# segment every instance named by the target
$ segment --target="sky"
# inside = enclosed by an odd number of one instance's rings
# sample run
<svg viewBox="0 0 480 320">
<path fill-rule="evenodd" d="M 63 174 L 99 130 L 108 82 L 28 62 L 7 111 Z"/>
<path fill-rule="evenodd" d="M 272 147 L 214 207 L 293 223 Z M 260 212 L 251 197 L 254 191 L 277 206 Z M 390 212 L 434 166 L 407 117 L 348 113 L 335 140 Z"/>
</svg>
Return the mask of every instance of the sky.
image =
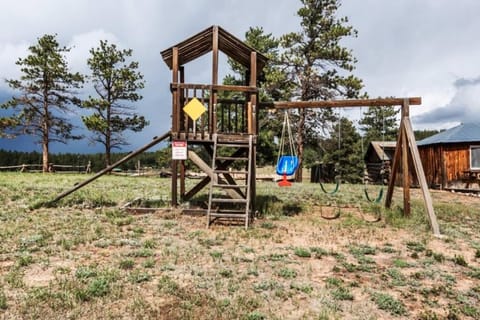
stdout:
<svg viewBox="0 0 480 320">
<path fill-rule="evenodd" d="M 71 70 L 89 74 L 86 62 L 91 48 L 98 46 L 100 40 L 107 40 L 121 48 L 133 48 L 133 59 L 139 62 L 139 71 L 145 76 L 146 84 L 141 93 L 144 98 L 137 104 L 138 112 L 151 121 L 141 133 L 127 134 L 131 144 L 123 150 L 134 150 L 167 131 L 171 125 L 171 95 L 169 89 L 171 73 L 161 58 L 160 52 L 212 25 L 219 25 L 242 40 L 249 27 L 258 26 L 277 37 L 301 29 L 296 12 L 301 5 L 300 0 L 50 0 L 2 0 L 2 16 L 0 26 L 0 102 L 16 94 L 7 87 L 4 79 L 17 79 L 21 74 L 16 62 L 18 58 L 27 56 L 29 47 L 45 34 L 57 34 L 57 39 L 61 44 L 72 48 L 67 58 Z M 358 61 L 353 74 L 363 80 L 365 90 L 371 98 L 421 96 L 423 102 L 421 106 L 411 106 L 413 129 L 446 129 L 463 122 L 480 122 L 480 43 L 477 39 L 480 28 L 480 0 L 401 0 L 397 1 L 375 0 L 343 0 L 337 17 L 347 16 L 350 24 L 358 31 L 358 38 L 343 39 L 342 44 L 351 50 Z M 211 74 L 210 56 L 186 65 L 187 82 L 209 82 L 207 75 Z M 102 152 L 101 145 L 89 145 L 88 138 L 63 145 L 52 144 L 51 152 Z M 33 144 L 30 138 L 24 137 L 14 140 L 0 139 L 0 149 L 30 151 L 41 151 L 40 146 Z M 80 115 L 71 115 L 80 126 Z M 90 90 L 86 84 L 82 94 L 88 95 Z M 0 116 L 6 112 L 0 109 Z"/>
</svg>

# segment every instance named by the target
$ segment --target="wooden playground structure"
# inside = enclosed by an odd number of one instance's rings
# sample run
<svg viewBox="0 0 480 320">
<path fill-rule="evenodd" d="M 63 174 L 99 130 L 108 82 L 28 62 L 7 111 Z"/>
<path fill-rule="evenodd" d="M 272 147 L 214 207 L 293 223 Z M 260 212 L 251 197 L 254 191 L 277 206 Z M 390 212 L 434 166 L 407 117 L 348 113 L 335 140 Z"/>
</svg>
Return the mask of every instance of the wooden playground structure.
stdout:
<svg viewBox="0 0 480 320">
<path fill-rule="evenodd" d="M 266 57 L 218 26 L 212 26 L 199 33 L 161 52 L 162 58 L 172 72 L 172 81 L 170 85 L 172 96 L 172 123 L 171 130 L 95 175 L 91 178 L 56 197 L 52 202 L 56 202 L 65 196 L 103 175 L 122 163 L 166 139 L 170 138 L 173 144 L 179 141 L 186 152 L 183 158 L 172 159 L 171 206 L 179 206 L 179 200 L 188 201 L 208 187 L 208 207 L 198 210 L 207 215 L 207 227 L 215 220 L 225 219 L 241 221 L 247 228 L 252 221 L 255 210 L 256 184 L 256 155 L 257 137 L 259 128 L 257 115 L 259 106 L 258 87 L 258 78 L 267 62 Z M 323 108 L 401 106 L 401 120 L 397 143 L 385 203 L 386 208 L 391 206 L 397 172 L 402 168 L 403 208 L 405 216 L 410 214 L 410 163 L 412 163 L 421 188 L 425 207 L 433 233 L 439 235 L 439 229 L 414 136 L 409 114 L 411 105 L 421 105 L 421 97 L 407 98 L 315 101 L 275 102 L 269 106 L 278 109 Z M 246 68 L 245 83 L 241 85 L 218 85 L 219 55 L 220 51 Z M 211 51 L 212 59 L 211 83 L 205 84 L 185 83 L 185 65 Z M 186 157 L 207 175 L 191 189 L 186 190 Z M 200 155 L 207 153 L 208 159 Z M 220 96 L 235 97 L 225 99 Z"/>
</svg>

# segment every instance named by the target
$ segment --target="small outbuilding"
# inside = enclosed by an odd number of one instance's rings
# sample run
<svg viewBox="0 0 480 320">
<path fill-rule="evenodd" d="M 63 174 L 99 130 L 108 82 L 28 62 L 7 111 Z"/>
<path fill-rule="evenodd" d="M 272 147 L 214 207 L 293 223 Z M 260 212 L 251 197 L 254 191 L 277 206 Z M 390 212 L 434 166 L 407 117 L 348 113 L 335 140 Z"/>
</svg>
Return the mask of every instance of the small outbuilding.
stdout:
<svg viewBox="0 0 480 320">
<path fill-rule="evenodd" d="M 452 128 L 422 140 L 417 143 L 427 182 L 431 187 L 435 187 L 443 189 L 469 189 L 477 187 L 480 189 L 480 123 L 464 123 Z"/>
<path fill-rule="evenodd" d="M 368 144 L 367 150 L 364 156 L 365 167 L 366 171 L 365 173 L 365 177 L 369 182 L 376 183 L 386 183 L 388 179 L 391 172 L 391 168 L 390 168 L 395 151 L 396 143 L 395 141 L 373 141 Z"/>
</svg>

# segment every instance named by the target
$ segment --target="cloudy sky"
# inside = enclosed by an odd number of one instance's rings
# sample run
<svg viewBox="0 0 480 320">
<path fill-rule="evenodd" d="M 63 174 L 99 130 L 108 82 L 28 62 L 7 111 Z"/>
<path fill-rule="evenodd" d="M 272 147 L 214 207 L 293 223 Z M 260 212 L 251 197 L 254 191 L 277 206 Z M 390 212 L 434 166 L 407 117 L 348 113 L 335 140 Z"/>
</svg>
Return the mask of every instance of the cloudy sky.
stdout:
<svg viewBox="0 0 480 320">
<path fill-rule="evenodd" d="M 2 79 L 19 78 L 20 72 L 14 61 L 28 54 L 27 48 L 43 35 L 57 33 L 60 44 L 73 47 L 67 59 L 72 70 L 87 73 L 86 61 L 89 49 L 98 46 L 99 40 L 106 39 L 122 48 L 132 48 L 134 59 L 140 62 L 140 71 L 145 75 L 146 87 L 142 92 L 144 99 L 138 105 L 139 112 L 147 117 L 151 124 L 141 133 L 130 135 L 131 145 L 128 150 L 144 145 L 154 136 L 162 134 L 170 128 L 170 72 L 159 56 L 161 51 L 212 25 L 218 25 L 242 39 L 249 26 L 261 26 L 267 32 L 277 36 L 299 29 L 299 20 L 295 14 L 300 5 L 300 0 L 54 0 L 2 0 L 2 17 L 0 24 L 0 101 L 13 95 Z M 412 107 L 414 129 L 449 128 L 461 122 L 480 121 L 480 43 L 477 39 L 480 31 L 480 0 L 401 0 L 397 1 L 375 0 L 343 0 L 338 16 L 348 16 L 351 25 L 358 29 L 358 38 L 344 40 L 343 44 L 352 50 L 359 61 L 354 74 L 363 80 L 370 97 L 387 96 L 422 96 L 423 106 Z M 206 81 L 201 77 L 210 73 L 210 58 L 186 66 L 187 82 Z M 100 146 L 90 146 L 85 141 L 69 143 L 68 149 L 59 145 L 52 146 L 52 152 L 78 151 L 89 152 L 101 150 Z M 0 139 L 0 149 L 41 150 L 24 139 L 10 140 Z"/>
</svg>

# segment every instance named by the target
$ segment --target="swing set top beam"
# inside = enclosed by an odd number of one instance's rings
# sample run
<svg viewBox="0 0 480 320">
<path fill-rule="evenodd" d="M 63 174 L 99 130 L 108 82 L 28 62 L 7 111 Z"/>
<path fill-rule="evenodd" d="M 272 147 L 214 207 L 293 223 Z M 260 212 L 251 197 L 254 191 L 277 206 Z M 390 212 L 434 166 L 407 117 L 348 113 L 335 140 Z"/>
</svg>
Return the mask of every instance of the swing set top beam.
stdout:
<svg viewBox="0 0 480 320">
<path fill-rule="evenodd" d="M 373 107 L 396 106 L 401 106 L 407 103 L 410 105 L 421 105 L 422 100 L 421 97 L 411 97 L 407 98 L 388 98 L 366 99 L 358 99 L 336 100 L 332 100 L 300 101 L 281 101 L 273 103 L 273 107 L 276 109 L 307 108 L 327 108 L 350 107 Z"/>
</svg>

